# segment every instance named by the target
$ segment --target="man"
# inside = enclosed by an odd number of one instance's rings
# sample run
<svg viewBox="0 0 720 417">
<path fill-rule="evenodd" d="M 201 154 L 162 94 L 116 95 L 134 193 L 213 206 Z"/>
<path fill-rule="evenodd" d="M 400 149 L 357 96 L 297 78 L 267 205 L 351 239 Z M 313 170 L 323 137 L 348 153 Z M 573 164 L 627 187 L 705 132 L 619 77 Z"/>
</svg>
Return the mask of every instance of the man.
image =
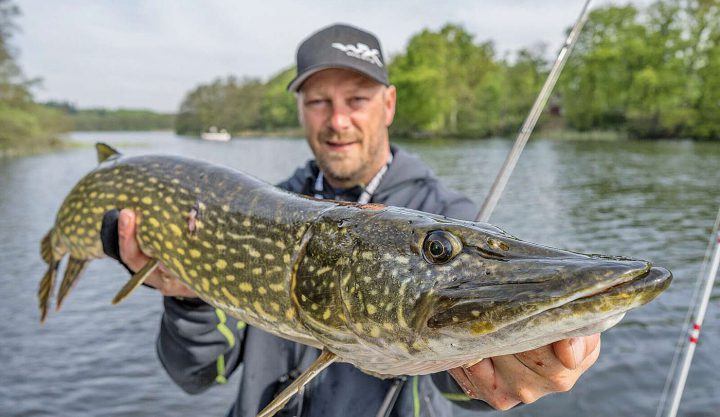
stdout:
<svg viewBox="0 0 720 417">
<path fill-rule="evenodd" d="M 395 114 L 396 90 L 389 82 L 379 43 L 373 34 L 345 25 L 335 25 L 317 32 L 300 45 L 297 55 L 297 75 L 287 88 L 297 94 L 299 118 L 315 158 L 279 186 L 285 189 L 317 197 L 402 206 L 457 218 L 472 219 L 477 210 L 466 197 L 446 189 L 420 160 L 390 146 L 388 130 Z M 372 377 L 347 364 L 333 364 L 314 380 L 286 406 L 280 415 L 327 416 L 375 416 L 384 404 L 388 415 L 442 416 L 451 414 L 451 402 L 470 409 L 508 409 L 520 403 L 530 403 L 548 393 L 568 390 L 599 356 L 599 335 L 567 340 L 527 352 L 486 359 L 470 366 L 428 376 L 412 377 L 404 384 Z M 165 309 L 158 342 L 160 360 L 174 381 L 189 393 L 202 391 L 216 382 L 222 383 L 241 362 L 244 366 L 237 402 L 230 412 L 231 416 L 254 416 L 318 356 L 318 350 L 276 337 L 238 322 L 196 298 L 194 293 L 168 274 L 156 273 L 145 282 L 163 292 Z M 135 236 L 134 214 L 127 209 L 120 213 L 118 231 L 121 258 L 129 269 L 139 270 L 149 259 L 139 251 Z M 393 386 L 402 387 L 396 400 L 386 402 Z"/>
</svg>

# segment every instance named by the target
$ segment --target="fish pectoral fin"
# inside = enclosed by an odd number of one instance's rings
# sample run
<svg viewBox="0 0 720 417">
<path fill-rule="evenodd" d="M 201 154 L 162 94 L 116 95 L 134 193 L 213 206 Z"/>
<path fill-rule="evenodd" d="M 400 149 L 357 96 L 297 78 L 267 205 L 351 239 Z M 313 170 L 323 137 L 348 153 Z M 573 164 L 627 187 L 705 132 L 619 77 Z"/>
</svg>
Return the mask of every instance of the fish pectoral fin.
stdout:
<svg viewBox="0 0 720 417">
<path fill-rule="evenodd" d="M 117 304 L 123 300 L 134 290 L 143 283 L 146 278 L 159 266 L 159 261 L 153 258 L 149 260 L 145 266 L 133 275 L 130 279 L 115 296 L 112 301 L 112 304 Z"/>
<path fill-rule="evenodd" d="M 323 370 L 332 363 L 337 360 L 337 355 L 327 350 L 323 350 L 319 357 L 294 381 L 273 399 L 256 417 L 270 417 L 274 415 L 284 407 L 290 399 Z"/>
<path fill-rule="evenodd" d="M 87 264 L 89 260 L 75 258 L 70 256 L 63 279 L 58 292 L 57 296 L 56 311 L 60 311 L 63 302 L 67 295 L 77 282 L 77 280 Z"/>
</svg>

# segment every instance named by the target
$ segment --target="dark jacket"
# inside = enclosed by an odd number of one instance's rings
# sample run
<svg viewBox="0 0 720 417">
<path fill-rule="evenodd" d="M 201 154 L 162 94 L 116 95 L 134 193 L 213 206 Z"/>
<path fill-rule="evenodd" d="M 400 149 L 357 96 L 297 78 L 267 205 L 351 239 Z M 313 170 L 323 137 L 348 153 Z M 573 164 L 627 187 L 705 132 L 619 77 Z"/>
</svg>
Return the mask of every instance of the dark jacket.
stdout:
<svg viewBox="0 0 720 417">
<path fill-rule="evenodd" d="M 243 363 L 243 368 L 237 400 L 229 416 L 254 416 L 286 385 L 317 358 L 319 350 L 282 339 L 237 321 L 203 302 L 165 297 L 165 309 L 157 345 L 160 360 L 172 379 L 188 393 L 201 392 L 215 383 L 224 383 L 228 375 Z M 297 395 L 278 415 L 327 416 L 375 416 L 393 380 L 383 380 L 365 374 L 349 364 L 334 363 L 308 384 L 302 394 Z M 420 159 L 393 148 L 394 158 L 370 202 L 410 208 L 465 219 L 473 219 L 477 208 L 468 198 L 444 187 Z M 440 417 L 452 415 L 451 402 L 470 409 L 490 409 L 485 403 L 468 398 L 446 371 L 430 376 L 408 377 L 391 415 Z M 314 185 L 319 171 L 314 161 L 309 161 L 304 167 L 297 170 L 292 177 L 280 184 L 281 188 L 304 194 L 315 194 Z M 353 196 L 339 195 L 327 186 L 322 195 L 351 200 Z"/>
</svg>

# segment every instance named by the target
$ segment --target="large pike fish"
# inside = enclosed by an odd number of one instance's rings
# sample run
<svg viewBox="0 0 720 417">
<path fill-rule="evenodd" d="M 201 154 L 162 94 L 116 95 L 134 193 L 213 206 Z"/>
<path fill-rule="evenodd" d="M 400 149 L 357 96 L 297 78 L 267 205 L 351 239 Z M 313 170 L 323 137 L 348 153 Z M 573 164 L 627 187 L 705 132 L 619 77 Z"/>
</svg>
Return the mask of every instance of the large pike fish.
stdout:
<svg viewBox="0 0 720 417">
<path fill-rule="evenodd" d="M 117 208 L 132 208 L 137 215 L 137 237 L 142 250 L 153 259 L 120 290 L 114 301 L 122 300 L 161 263 L 207 302 L 237 318 L 278 336 L 325 350 L 292 391 L 334 360 L 348 362 L 369 373 L 382 376 L 434 373 L 475 362 L 481 358 L 529 350 L 566 337 L 592 334 L 615 325 L 627 311 L 651 301 L 670 284 L 671 274 L 644 261 L 580 254 L 521 241 L 488 224 L 456 220 L 407 209 L 319 200 L 288 193 L 239 172 L 197 160 L 167 156 L 124 157 L 107 145 L 97 144 L 100 166 L 80 180 L 63 202 L 54 225 L 42 242 L 41 253 L 48 266 L 38 291 L 41 320 L 46 318 L 60 260 L 67 254 L 71 256 L 56 298 L 58 309 L 89 260 L 103 256 L 99 232 L 104 212 Z"/>
</svg>

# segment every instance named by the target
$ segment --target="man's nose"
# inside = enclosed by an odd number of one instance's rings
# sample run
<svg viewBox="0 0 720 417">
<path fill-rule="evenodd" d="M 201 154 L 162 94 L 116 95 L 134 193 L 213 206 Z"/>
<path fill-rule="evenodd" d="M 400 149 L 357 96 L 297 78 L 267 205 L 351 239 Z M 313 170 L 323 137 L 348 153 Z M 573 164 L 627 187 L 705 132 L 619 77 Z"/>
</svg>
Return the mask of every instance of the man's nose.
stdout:
<svg viewBox="0 0 720 417">
<path fill-rule="evenodd" d="M 331 125 L 334 130 L 339 132 L 348 129 L 351 125 L 351 121 L 349 111 L 345 108 L 341 108 L 344 106 L 333 106 L 333 112 L 331 116 Z"/>
</svg>

